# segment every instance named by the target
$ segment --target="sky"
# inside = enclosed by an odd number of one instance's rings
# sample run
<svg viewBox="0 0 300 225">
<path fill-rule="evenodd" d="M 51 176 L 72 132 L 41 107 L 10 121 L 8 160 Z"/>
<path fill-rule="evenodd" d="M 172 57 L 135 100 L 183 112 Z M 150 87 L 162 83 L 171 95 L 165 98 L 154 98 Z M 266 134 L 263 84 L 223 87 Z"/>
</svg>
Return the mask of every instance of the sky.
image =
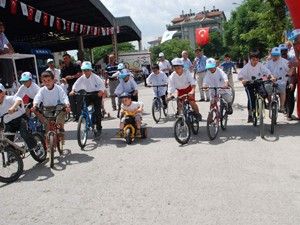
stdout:
<svg viewBox="0 0 300 225">
<path fill-rule="evenodd" d="M 214 5 L 218 9 L 222 10 L 226 13 L 227 18 L 230 17 L 230 12 L 240 4 L 244 0 L 204 0 L 200 1 L 190 0 L 179 0 L 165 1 L 149 0 L 145 1 L 139 0 L 100 0 L 115 17 L 126 16 L 130 16 L 136 24 L 142 33 L 143 47 L 149 47 L 147 43 L 149 41 L 154 40 L 158 37 L 163 35 L 164 31 L 166 31 L 166 25 L 171 23 L 171 20 L 181 14 L 183 9 L 185 13 L 189 13 L 190 9 L 195 13 L 203 11 L 203 7 L 206 7 L 206 10 L 212 10 Z M 238 4 L 231 4 L 236 3 Z"/>
</svg>

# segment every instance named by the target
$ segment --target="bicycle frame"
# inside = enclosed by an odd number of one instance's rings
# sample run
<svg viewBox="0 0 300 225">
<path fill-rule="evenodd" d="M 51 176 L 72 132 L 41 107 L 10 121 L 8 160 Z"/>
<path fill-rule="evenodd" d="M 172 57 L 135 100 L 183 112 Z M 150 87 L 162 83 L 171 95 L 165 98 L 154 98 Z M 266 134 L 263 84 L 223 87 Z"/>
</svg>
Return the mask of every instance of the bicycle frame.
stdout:
<svg viewBox="0 0 300 225">
<path fill-rule="evenodd" d="M 93 127 L 93 116 L 94 108 L 91 112 L 88 108 L 86 101 L 86 96 L 88 95 L 82 95 L 83 97 L 83 105 L 81 115 L 85 118 L 86 122 L 86 129 L 89 129 Z"/>
</svg>

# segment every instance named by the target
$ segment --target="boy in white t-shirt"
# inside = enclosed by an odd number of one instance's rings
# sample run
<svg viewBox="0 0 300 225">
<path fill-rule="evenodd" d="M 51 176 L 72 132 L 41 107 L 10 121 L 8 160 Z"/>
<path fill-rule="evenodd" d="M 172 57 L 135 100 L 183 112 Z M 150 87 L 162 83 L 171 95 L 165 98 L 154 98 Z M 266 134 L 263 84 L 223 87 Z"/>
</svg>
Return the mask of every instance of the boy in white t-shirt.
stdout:
<svg viewBox="0 0 300 225">
<path fill-rule="evenodd" d="M 129 93 L 124 93 L 120 96 L 122 101 L 121 110 L 121 117 L 119 129 L 120 127 L 120 129 L 117 135 L 117 136 L 122 137 L 123 137 L 123 131 L 125 120 L 125 116 L 124 118 L 125 112 L 134 113 L 135 115 L 135 120 L 137 129 L 136 133 L 136 137 L 141 137 L 141 133 L 140 128 L 141 130 L 141 125 L 143 109 L 144 106 L 142 102 L 138 102 L 132 101 L 131 96 Z"/>
<path fill-rule="evenodd" d="M 206 62 L 206 67 L 207 71 L 205 77 L 204 76 L 203 86 L 204 88 L 213 87 L 221 87 L 225 88 L 223 89 L 218 90 L 218 92 L 226 102 L 228 105 L 227 112 L 229 115 L 233 113 L 232 106 L 232 94 L 230 89 L 227 89 L 229 85 L 229 83 L 227 75 L 224 71 L 217 67 L 216 60 L 212 58 L 208 58 Z M 215 92 L 215 90 L 210 90 L 210 100 L 213 101 Z"/>
<path fill-rule="evenodd" d="M 32 102 L 38 92 L 40 88 L 37 84 L 32 81 L 32 74 L 29 72 L 23 72 L 21 76 L 20 83 L 22 83 L 21 87 L 20 87 L 15 95 L 18 97 L 20 97 L 22 99 L 27 95 L 29 98 L 30 99 L 29 102 Z"/>
</svg>

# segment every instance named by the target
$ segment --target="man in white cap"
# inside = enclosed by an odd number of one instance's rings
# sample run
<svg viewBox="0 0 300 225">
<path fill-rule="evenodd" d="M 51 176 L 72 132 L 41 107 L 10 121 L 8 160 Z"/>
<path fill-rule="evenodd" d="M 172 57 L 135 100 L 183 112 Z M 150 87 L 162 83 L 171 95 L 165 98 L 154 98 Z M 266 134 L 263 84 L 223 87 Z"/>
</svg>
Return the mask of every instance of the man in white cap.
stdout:
<svg viewBox="0 0 300 225">
<path fill-rule="evenodd" d="M 48 68 L 45 70 L 50 71 L 51 71 L 55 78 L 55 80 L 54 78 L 56 84 L 59 84 L 60 82 L 60 75 L 61 71 L 59 69 L 55 68 L 54 59 L 50 58 L 46 60 L 48 61 L 47 62 Z"/>
<path fill-rule="evenodd" d="M 158 64 L 160 69 L 160 71 L 164 72 L 167 76 L 169 76 L 172 69 L 172 67 L 170 63 L 166 58 L 165 60 L 165 56 L 164 53 L 160 52 L 162 53 L 159 53 L 159 60 Z"/>
<path fill-rule="evenodd" d="M 22 84 L 15 95 L 18 97 L 20 97 L 22 100 L 25 96 L 29 97 L 29 102 L 32 102 L 38 92 L 40 88 L 37 84 L 32 81 L 32 74 L 29 72 L 23 72 L 21 76 L 20 83 Z"/>
<path fill-rule="evenodd" d="M 14 132 L 20 131 L 21 136 L 24 140 L 27 145 L 29 150 L 34 150 L 37 145 L 37 143 L 30 132 L 28 132 L 27 127 L 27 119 L 23 105 L 22 99 L 20 97 L 14 96 L 7 96 L 6 94 L 6 90 L 2 84 L 0 82 L 0 116 L 2 116 L 7 113 L 9 114 L 5 116 L 4 115 L 5 132 L 12 133 L 16 133 Z M 7 137 L 12 141 L 14 141 L 14 135 L 10 136 Z"/>
</svg>

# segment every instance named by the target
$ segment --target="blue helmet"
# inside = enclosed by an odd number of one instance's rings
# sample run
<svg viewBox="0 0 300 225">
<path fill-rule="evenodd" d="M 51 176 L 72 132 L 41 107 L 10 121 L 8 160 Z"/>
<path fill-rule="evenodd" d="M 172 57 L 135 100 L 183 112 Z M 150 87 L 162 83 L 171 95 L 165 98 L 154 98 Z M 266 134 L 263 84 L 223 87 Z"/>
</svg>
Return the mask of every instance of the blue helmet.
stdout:
<svg viewBox="0 0 300 225">
<path fill-rule="evenodd" d="M 281 49 L 277 47 L 276 47 L 274 48 L 273 48 L 271 52 L 271 56 L 281 56 Z"/>
<path fill-rule="evenodd" d="M 130 75 L 129 71 L 125 69 L 124 69 L 120 71 L 119 77 L 120 79 L 124 79 L 128 76 Z"/>
</svg>

